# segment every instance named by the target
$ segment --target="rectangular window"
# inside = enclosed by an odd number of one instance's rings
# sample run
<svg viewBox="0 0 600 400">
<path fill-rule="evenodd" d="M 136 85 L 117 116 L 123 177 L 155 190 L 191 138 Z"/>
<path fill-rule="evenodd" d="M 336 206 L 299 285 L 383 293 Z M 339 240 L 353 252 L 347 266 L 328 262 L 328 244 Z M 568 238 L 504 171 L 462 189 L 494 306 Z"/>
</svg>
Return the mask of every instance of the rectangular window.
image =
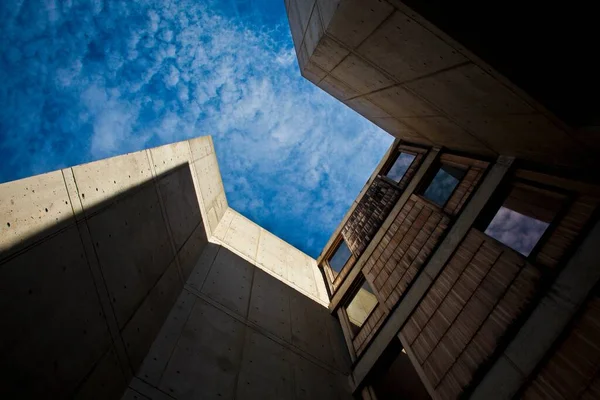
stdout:
<svg viewBox="0 0 600 400">
<path fill-rule="evenodd" d="M 562 206 L 564 197 L 560 195 L 543 190 L 532 189 L 522 186 L 515 186 L 498 210 L 485 230 L 485 234 L 495 239 L 525 256 L 529 256 Z"/>
<path fill-rule="evenodd" d="M 346 307 L 346 310 L 353 334 L 356 335 L 378 303 L 376 296 L 366 280 L 365 281 L 359 290 L 354 296 L 350 302 Z"/>
<path fill-rule="evenodd" d="M 397 182 L 400 182 L 414 160 L 415 156 L 411 154 L 407 153 L 400 153 L 396 159 L 394 163 L 386 175 L 389 178 Z"/>
<path fill-rule="evenodd" d="M 339 273 L 347 262 L 351 256 L 351 253 L 343 238 L 334 253 L 328 261 L 330 267 L 335 273 Z"/>
<path fill-rule="evenodd" d="M 447 165 L 442 165 L 439 169 L 427 188 L 424 193 L 423 196 L 441 207 L 445 205 L 457 186 L 465 175 L 466 171 L 463 169 Z"/>
</svg>

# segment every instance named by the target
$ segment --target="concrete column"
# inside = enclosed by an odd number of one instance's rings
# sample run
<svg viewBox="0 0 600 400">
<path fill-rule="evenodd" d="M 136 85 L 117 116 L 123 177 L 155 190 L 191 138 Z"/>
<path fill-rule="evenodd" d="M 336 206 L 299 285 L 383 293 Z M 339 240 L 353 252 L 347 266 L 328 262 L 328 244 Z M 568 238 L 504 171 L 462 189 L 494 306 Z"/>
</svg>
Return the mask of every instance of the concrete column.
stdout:
<svg viewBox="0 0 600 400">
<path fill-rule="evenodd" d="M 416 279 L 414 283 L 383 326 L 367 350 L 354 368 L 353 375 L 355 386 L 355 390 L 360 387 L 367 375 L 386 348 L 398 333 L 405 322 L 422 298 L 441 269 L 445 265 L 456 248 L 461 242 L 492 195 L 504 178 L 512 165 L 514 158 L 501 156 L 485 177 L 479 187 L 449 231 L 445 238 L 433 254 L 430 260 Z"/>
<path fill-rule="evenodd" d="M 504 352 L 495 363 L 471 396 L 475 399 L 507 399 L 512 398 L 537 366 L 578 310 L 594 287 L 600 280 L 600 270 L 597 257 L 600 244 L 600 222 L 597 222 L 565 267 L 543 299 L 539 303 L 530 317 L 523 326 Z"/>
</svg>

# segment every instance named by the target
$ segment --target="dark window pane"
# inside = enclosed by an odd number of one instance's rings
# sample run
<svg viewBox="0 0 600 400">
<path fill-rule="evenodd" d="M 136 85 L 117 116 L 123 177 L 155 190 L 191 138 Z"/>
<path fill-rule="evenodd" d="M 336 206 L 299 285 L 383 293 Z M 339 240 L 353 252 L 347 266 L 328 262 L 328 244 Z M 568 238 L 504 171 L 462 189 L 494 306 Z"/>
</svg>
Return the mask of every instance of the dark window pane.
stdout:
<svg viewBox="0 0 600 400">
<path fill-rule="evenodd" d="M 449 166 L 443 165 L 439 170 L 425 191 L 424 196 L 428 199 L 439 205 L 440 207 L 444 206 L 458 184 L 465 174 L 465 170 Z"/>
<path fill-rule="evenodd" d="M 375 295 L 366 280 L 352 300 L 348 305 L 346 309 L 351 326 L 352 329 L 355 334 L 360 330 L 366 320 L 378 303 Z"/>
<path fill-rule="evenodd" d="M 397 182 L 401 182 L 400 181 L 408 169 L 415 158 L 415 156 L 411 154 L 405 153 L 400 153 L 396 160 L 387 174 L 387 177 Z"/>
<path fill-rule="evenodd" d="M 334 271 L 339 273 L 350 257 L 351 253 L 345 242 L 342 240 L 340 244 L 336 250 L 334 254 L 329 260 L 329 264 Z"/>
<path fill-rule="evenodd" d="M 485 234 L 492 237 L 525 256 L 529 255 L 549 225 L 549 223 L 538 220 L 532 217 L 527 216 L 505 207 L 500 208 L 485 231 Z"/>
</svg>

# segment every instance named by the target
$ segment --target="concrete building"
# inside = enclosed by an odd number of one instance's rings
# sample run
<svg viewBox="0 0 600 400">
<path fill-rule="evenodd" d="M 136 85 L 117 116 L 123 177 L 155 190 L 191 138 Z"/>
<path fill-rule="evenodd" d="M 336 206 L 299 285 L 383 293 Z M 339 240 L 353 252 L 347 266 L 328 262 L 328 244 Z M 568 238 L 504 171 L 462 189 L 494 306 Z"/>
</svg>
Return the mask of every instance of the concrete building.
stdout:
<svg viewBox="0 0 600 400">
<path fill-rule="evenodd" d="M 594 89 L 593 82 L 565 101 L 585 80 L 593 59 L 565 84 L 556 73 L 574 68 L 561 61 L 534 75 L 548 58 L 546 40 L 557 38 L 543 20 L 537 28 L 538 36 L 526 35 L 527 9 L 511 14 L 509 4 L 453 5 L 433 1 L 361 0 L 285 0 L 302 75 L 397 138 L 357 198 L 316 261 L 228 207 L 211 137 L 203 137 L 82 165 L 0 185 L 0 316 L 4 327 L 0 345 L 0 398 L 155 399 L 419 399 L 600 398 L 600 236 L 597 150 L 598 100 L 583 96 Z M 494 14 L 512 31 L 501 36 Z M 463 11 L 472 7 L 482 14 L 475 22 Z M 532 58 L 528 52 L 535 40 L 539 51 Z M 545 90 L 550 76 L 556 90 Z M 547 5 L 552 16 L 563 11 Z M 563 52 L 579 50 L 562 44 Z"/>
<path fill-rule="evenodd" d="M 598 175 L 598 99 L 591 94 L 599 86 L 596 74 L 587 66 L 597 66 L 597 59 L 587 64 L 586 38 L 593 32 L 583 9 L 547 4 L 529 8 L 527 4 L 380 0 L 286 0 L 286 6 L 301 75 L 397 138 L 317 260 L 325 278 L 331 301 L 328 309 L 339 319 L 352 360 L 350 382 L 353 393 L 367 399 L 408 398 L 544 398 L 567 399 L 600 397 L 600 309 L 598 305 L 600 271 L 598 209 L 600 190 Z M 554 22 L 567 19 L 575 12 L 578 17 L 557 30 Z"/>
<path fill-rule="evenodd" d="M 348 355 L 340 326 L 328 310 L 329 299 L 316 261 L 228 207 L 211 138 L 206 136 L 40 175 L 0 185 L 0 315 L 3 327 L 0 358 L 0 398 L 157 399 L 279 399 L 350 398 Z"/>
</svg>

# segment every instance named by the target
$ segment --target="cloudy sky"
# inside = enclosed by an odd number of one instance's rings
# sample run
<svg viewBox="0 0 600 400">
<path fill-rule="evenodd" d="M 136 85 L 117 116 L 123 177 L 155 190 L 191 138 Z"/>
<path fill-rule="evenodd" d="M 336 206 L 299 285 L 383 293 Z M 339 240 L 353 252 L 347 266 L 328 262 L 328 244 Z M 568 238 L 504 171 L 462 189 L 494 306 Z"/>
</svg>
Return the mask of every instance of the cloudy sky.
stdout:
<svg viewBox="0 0 600 400">
<path fill-rule="evenodd" d="M 282 0 L 103 1 L 63 0 L 3 0 L 0 6 L 0 183 L 90 161 L 207 134 L 213 135 L 230 206 L 312 256 L 317 255 L 391 142 L 391 137 L 300 77 Z"/>
</svg>

